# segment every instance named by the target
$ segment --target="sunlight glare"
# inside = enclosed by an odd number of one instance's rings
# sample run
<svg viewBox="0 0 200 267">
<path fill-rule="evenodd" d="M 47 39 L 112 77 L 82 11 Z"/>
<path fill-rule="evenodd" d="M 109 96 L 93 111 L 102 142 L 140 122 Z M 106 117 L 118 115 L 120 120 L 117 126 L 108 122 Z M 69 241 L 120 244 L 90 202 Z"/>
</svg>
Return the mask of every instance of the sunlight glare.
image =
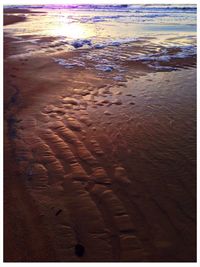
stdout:
<svg viewBox="0 0 200 267">
<path fill-rule="evenodd" d="M 74 39 L 79 38 L 86 38 L 90 36 L 91 36 L 91 34 L 88 30 L 88 28 L 86 31 L 86 27 L 85 27 L 79 23 L 71 23 L 69 19 L 65 17 L 63 17 L 59 19 L 55 25 L 51 26 L 51 34 L 53 34 L 55 36 L 62 36 Z"/>
</svg>

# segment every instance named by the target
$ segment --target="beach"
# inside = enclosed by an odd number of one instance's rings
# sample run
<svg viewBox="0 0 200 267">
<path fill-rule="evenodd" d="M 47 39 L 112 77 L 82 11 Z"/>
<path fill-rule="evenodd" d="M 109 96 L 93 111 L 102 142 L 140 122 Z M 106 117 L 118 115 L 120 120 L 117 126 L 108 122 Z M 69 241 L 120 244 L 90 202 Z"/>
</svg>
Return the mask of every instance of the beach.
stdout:
<svg viewBox="0 0 200 267">
<path fill-rule="evenodd" d="M 177 7 L 172 6 L 168 8 L 135 6 L 79 7 L 59 7 L 55 6 L 10 8 L 4 9 L 4 184 L 4 261 L 10 262 L 196 262 L 196 71 L 195 6 Z M 171 14 L 170 25 L 162 12 Z"/>
</svg>

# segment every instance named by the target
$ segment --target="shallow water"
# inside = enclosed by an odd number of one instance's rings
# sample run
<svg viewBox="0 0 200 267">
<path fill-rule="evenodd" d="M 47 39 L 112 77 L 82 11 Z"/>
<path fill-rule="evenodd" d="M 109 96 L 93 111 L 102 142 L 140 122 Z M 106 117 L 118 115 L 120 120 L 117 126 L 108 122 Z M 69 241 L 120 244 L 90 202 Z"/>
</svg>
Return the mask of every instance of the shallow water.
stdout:
<svg viewBox="0 0 200 267">
<path fill-rule="evenodd" d="M 46 38 L 42 40 L 43 46 L 54 45 L 58 48 L 67 50 L 77 48 L 86 48 L 90 49 L 96 45 L 100 45 L 105 44 L 105 48 L 109 45 L 118 46 L 125 43 L 129 44 L 142 38 L 149 41 L 153 38 L 153 43 L 169 45 L 182 45 L 191 44 L 195 47 L 196 27 L 196 7 L 191 5 L 181 6 L 159 6 L 131 5 L 127 7 L 111 6 L 83 7 L 71 8 L 67 7 L 60 9 L 56 6 L 45 6 L 42 8 L 35 8 L 30 6 L 31 10 L 36 11 L 43 11 L 47 13 L 26 14 L 27 21 L 25 22 L 9 25 L 4 28 L 6 32 L 19 38 L 24 36 L 31 35 L 28 41 L 39 45 L 38 40 L 43 37 L 55 37 L 55 40 L 48 42 Z M 79 45 L 75 47 L 74 42 L 79 41 Z M 88 40 L 92 43 L 84 43 L 84 40 Z M 169 39 L 174 37 L 173 41 Z"/>
<path fill-rule="evenodd" d="M 24 34 L 50 35 L 61 36 L 74 39 L 75 38 L 80 38 L 97 37 L 101 38 L 110 37 L 110 39 L 123 37 L 125 38 L 134 37 L 138 35 L 148 35 L 147 30 L 150 35 L 155 35 L 154 31 L 158 31 L 163 32 L 168 31 L 174 31 L 178 30 L 186 33 L 196 31 L 196 9 L 195 5 L 187 5 L 183 6 L 179 5 L 163 6 L 161 7 L 154 5 L 147 6 L 143 5 L 130 5 L 126 8 L 121 8 L 114 6 L 110 6 L 109 10 L 106 6 L 99 6 L 95 8 L 91 6 L 87 7 L 88 6 L 73 8 L 65 7 L 65 8 L 54 6 L 45 6 L 41 8 L 34 9 L 34 6 L 30 6 L 31 10 L 36 11 L 48 12 L 45 14 L 26 14 L 29 22 L 26 22 L 26 26 L 22 24 L 6 26 L 10 30 L 15 28 L 15 34 L 26 35 Z M 110 31 L 111 27 L 116 29 L 114 31 Z M 40 24 L 36 23 L 39 19 Z"/>
</svg>

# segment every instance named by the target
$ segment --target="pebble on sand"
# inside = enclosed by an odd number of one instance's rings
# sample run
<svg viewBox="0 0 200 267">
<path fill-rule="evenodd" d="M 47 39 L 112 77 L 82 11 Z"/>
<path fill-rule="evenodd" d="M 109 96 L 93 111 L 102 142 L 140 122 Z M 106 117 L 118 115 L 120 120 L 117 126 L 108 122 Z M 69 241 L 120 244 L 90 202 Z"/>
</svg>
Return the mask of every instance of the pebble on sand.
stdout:
<svg viewBox="0 0 200 267">
<path fill-rule="evenodd" d="M 127 93 L 126 96 L 132 96 L 132 94 L 131 93 Z"/>
<path fill-rule="evenodd" d="M 104 110 L 104 114 L 107 115 L 112 115 L 112 113 L 110 113 L 110 112 L 106 110 L 105 112 Z"/>
<path fill-rule="evenodd" d="M 112 104 L 118 105 L 121 105 L 122 103 L 122 101 L 118 99 L 114 100 L 113 99 Z"/>
<path fill-rule="evenodd" d="M 111 102 L 107 99 L 105 99 L 101 101 L 103 104 L 109 104 Z"/>
<path fill-rule="evenodd" d="M 76 244 L 75 247 L 75 253 L 78 257 L 82 257 L 83 256 L 85 252 L 85 248 L 80 244 Z"/>
<path fill-rule="evenodd" d="M 118 91 L 113 94 L 117 95 L 121 95 L 123 93 L 120 91 Z"/>
<path fill-rule="evenodd" d="M 126 183 L 130 184 L 131 183 L 127 176 L 126 172 L 124 168 L 120 166 L 116 166 L 118 167 L 115 167 L 115 171 L 114 172 L 116 180 L 118 180 L 120 182 Z"/>
<path fill-rule="evenodd" d="M 77 99 L 69 97 L 65 97 L 62 101 L 64 104 L 68 104 L 77 105 L 79 104 L 79 101 Z"/>
</svg>

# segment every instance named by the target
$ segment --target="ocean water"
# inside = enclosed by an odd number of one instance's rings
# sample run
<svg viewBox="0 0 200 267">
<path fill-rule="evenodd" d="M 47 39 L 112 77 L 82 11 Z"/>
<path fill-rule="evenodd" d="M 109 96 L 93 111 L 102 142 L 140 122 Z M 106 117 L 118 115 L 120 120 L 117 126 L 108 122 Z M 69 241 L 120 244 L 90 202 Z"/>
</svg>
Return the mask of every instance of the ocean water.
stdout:
<svg viewBox="0 0 200 267">
<path fill-rule="evenodd" d="M 195 5 L 76 5 L 70 6 L 48 5 L 42 6 L 12 6 L 16 8 L 27 8 L 33 11 L 38 11 L 42 13 L 18 13 L 22 16 L 26 16 L 27 21 L 5 26 L 5 33 L 10 36 L 14 37 L 16 45 L 19 43 L 22 48 L 20 51 L 16 49 L 16 55 L 11 55 L 15 57 L 27 57 L 36 54 L 52 56 L 52 60 L 66 69 L 78 68 L 91 69 L 96 69 L 100 76 L 104 73 L 115 73 L 113 78 L 120 77 L 124 78 L 123 73 L 127 72 L 130 64 L 138 66 L 138 63 L 151 71 L 172 71 L 189 64 L 188 59 L 194 63 L 196 56 L 196 14 L 197 10 Z M 68 56 L 66 57 L 68 51 L 76 51 Z"/>
</svg>

